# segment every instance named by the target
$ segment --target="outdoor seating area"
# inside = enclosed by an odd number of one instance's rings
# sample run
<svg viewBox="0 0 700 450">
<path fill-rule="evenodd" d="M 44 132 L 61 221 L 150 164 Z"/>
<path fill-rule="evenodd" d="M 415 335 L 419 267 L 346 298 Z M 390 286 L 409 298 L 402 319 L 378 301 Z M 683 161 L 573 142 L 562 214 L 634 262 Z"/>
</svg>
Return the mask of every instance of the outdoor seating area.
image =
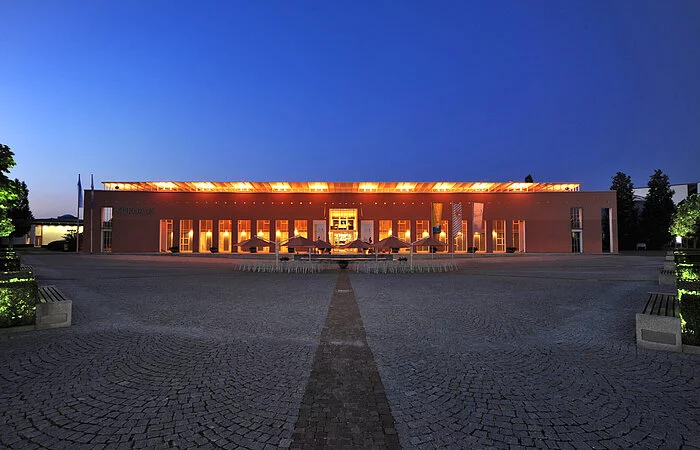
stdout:
<svg viewBox="0 0 700 450">
<path fill-rule="evenodd" d="M 275 272 L 282 273 L 301 273 L 306 274 L 336 271 L 347 268 L 357 273 L 395 274 L 400 273 L 443 273 L 457 270 L 457 264 L 453 259 L 423 260 L 406 261 L 400 260 L 365 258 L 314 258 L 310 259 L 300 259 L 285 261 L 263 260 L 247 260 L 237 261 L 234 265 L 234 270 L 248 272 L 271 273 Z"/>
</svg>

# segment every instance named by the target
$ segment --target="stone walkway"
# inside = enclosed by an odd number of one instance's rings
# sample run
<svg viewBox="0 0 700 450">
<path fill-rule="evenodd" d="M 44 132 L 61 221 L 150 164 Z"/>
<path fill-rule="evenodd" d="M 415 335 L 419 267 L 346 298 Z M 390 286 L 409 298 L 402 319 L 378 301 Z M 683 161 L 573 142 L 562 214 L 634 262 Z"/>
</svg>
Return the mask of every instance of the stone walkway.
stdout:
<svg viewBox="0 0 700 450">
<path fill-rule="evenodd" d="M 305 395 L 302 401 L 294 434 L 293 448 L 299 449 L 316 448 L 367 448 L 378 447 L 396 449 L 400 447 L 393 419 L 372 353 L 367 344 L 364 327 L 346 271 L 340 273 L 331 302 Z"/>
<path fill-rule="evenodd" d="M 458 259 L 458 272 L 443 274 L 264 274 L 233 272 L 227 257 L 27 254 L 22 263 L 33 265 L 41 283 L 57 285 L 73 302 L 72 328 L 0 335 L 0 448 L 307 448 L 311 447 L 440 448 L 700 448 L 700 356 L 640 350 L 635 345 L 634 313 L 642 307 L 646 292 L 662 288 L 655 283 L 664 257 L 601 255 L 523 255 Z"/>
</svg>

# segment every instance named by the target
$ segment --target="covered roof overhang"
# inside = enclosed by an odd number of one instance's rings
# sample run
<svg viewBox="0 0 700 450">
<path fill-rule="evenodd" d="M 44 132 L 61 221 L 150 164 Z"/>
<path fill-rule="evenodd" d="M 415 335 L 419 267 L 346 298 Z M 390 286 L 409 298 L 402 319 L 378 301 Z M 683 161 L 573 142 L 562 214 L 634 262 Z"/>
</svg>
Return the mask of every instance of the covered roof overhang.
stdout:
<svg viewBox="0 0 700 450">
<path fill-rule="evenodd" d="M 580 190 L 580 183 L 529 183 L 508 181 L 508 182 L 351 182 L 253 182 L 247 181 L 227 182 L 160 181 L 123 182 L 103 182 L 104 190 L 167 192 L 212 192 L 235 193 L 247 192 L 252 193 L 402 193 L 438 193 L 442 192 L 459 193 L 500 192 L 567 192 Z"/>
</svg>

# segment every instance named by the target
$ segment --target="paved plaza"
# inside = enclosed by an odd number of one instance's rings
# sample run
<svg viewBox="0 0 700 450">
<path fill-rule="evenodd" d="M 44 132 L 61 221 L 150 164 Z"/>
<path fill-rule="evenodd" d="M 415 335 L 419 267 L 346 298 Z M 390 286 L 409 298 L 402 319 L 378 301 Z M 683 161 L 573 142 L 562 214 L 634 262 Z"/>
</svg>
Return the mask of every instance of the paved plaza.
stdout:
<svg viewBox="0 0 700 450">
<path fill-rule="evenodd" d="M 233 257 L 169 255 L 84 255 L 32 252 L 21 255 L 23 264 L 32 264 L 41 285 L 54 284 L 73 301 L 73 324 L 71 328 L 0 334 L 0 447 L 5 448 L 441 448 L 700 448 L 700 356 L 638 349 L 635 342 L 635 313 L 642 309 L 647 291 L 671 291 L 656 284 L 663 256 L 613 255 L 512 255 L 459 257 L 457 273 L 365 274 L 349 270 L 312 274 L 252 273 L 233 271 Z"/>
</svg>

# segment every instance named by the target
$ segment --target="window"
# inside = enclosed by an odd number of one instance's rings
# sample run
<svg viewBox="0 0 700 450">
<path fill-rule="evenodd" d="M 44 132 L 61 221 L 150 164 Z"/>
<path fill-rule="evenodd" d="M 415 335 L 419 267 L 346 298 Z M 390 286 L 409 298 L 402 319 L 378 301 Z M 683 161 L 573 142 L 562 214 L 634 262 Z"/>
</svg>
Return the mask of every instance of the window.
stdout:
<svg viewBox="0 0 700 450">
<path fill-rule="evenodd" d="M 193 219 L 184 219 L 180 221 L 180 252 L 192 252 L 193 226 Z"/>
<path fill-rule="evenodd" d="M 454 247 L 456 252 L 462 252 L 466 251 L 466 246 L 467 242 L 466 242 L 468 234 L 467 233 L 467 220 L 462 220 L 461 226 L 461 230 L 457 232 L 457 233 L 454 237 Z"/>
<path fill-rule="evenodd" d="M 379 220 L 379 240 L 385 239 L 386 238 L 392 235 L 392 221 L 390 220 Z"/>
<path fill-rule="evenodd" d="M 199 220 L 199 252 L 201 253 L 208 252 L 213 245 L 213 220 Z"/>
<path fill-rule="evenodd" d="M 289 220 L 275 220 L 275 242 L 283 242 L 289 239 Z M 280 247 L 280 252 L 287 251 L 287 246 L 285 245 Z"/>
<path fill-rule="evenodd" d="M 411 235 L 410 224 L 410 220 L 398 220 L 398 233 L 397 237 L 409 243 L 412 242 Z"/>
<path fill-rule="evenodd" d="M 174 246 L 174 221 L 171 219 L 161 219 L 160 222 L 160 252 L 166 252 Z"/>
<path fill-rule="evenodd" d="M 579 230 L 575 230 L 571 232 L 572 240 L 572 252 L 577 253 L 581 253 L 582 251 L 582 232 Z"/>
<path fill-rule="evenodd" d="M 440 223 L 440 231 L 438 239 L 445 244 L 443 247 L 438 247 L 437 250 L 439 251 L 448 252 L 448 240 L 447 236 L 449 235 L 449 220 L 442 220 Z"/>
<path fill-rule="evenodd" d="M 419 239 L 430 236 L 430 224 L 429 220 L 416 220 L 416 239 Z M 414 251 L 421 252 L 425 252 L 429 251 L 428 246 L 422 246 L 420 247 L 416 247 Z"/>
<path fill-rule="evenodd" d="M 113 216 L 113 211 L 112 207 L 102 207 L 101 210 L 101 252 L 112 252 L 112 238 Z"/>
<path fill-rule="evenodd" d="M 512 220 L 512 236 L 511 245 L 515 250 L 517 252 L 525 252 L 525 220 Z"/>
<path fill-rule="evenodd" d="M 240 243 L 249 239 L 252 237 L 251 220 L 238 220 L 237 227 L 238 234 L 237 239 L 237 243 Z M 238 252 L 243 252 L 242 248 L 238 247 Z"/>
<path fill-rule="evenodd" d="M 493 248 L 494 252 L 506 252 L 506 247 L 505 234 L 506 222 L 505 220 L 492 220 L 492 230 Z"/>
<path fill-rule="evenodd" d="M 572 229 L 582 229 L 582 208 L 571 208 L 570 213 L 571 230 Z"/>
<path fill-rule="evenodd" d="M 270 240 L 270 220 L 256 220 L 256 233 L 257 237 L 268 240 Z M 266 248 L 269 252 L 271 247 L 266 246 L 264 247 L 258 247 L 258 251 L 265 251 Z"/>
<path fill-rule="evenodd" d="M 486 220 L 483 220 L 481 226 L 481 231 L 475 231 L 473 238 L 473 246 L 476 252 L 486 252 L 486 237 L 487 225 Z"/>
<path fill-rule="evenodd" d="M 101 211 L 101 214 L 102 228 L 112 228 L 113 211 L 112 207 L 103 207 Z"/>
<path fill-rule="evenodd" d="M 218 242 L 219 252 L 230 253 L 232 244 L 231 240 L 232 226 L 232 220 L 219 220 L 219 230 L 218 228 L 219 237 Z"/>
<path fill-rule="evenodd" d="M 302 236 L 306 238 L 308 238 L 308 221 L 306 220 L 294 220 L 294 235 L 297 236 Z"/>
</svg>

